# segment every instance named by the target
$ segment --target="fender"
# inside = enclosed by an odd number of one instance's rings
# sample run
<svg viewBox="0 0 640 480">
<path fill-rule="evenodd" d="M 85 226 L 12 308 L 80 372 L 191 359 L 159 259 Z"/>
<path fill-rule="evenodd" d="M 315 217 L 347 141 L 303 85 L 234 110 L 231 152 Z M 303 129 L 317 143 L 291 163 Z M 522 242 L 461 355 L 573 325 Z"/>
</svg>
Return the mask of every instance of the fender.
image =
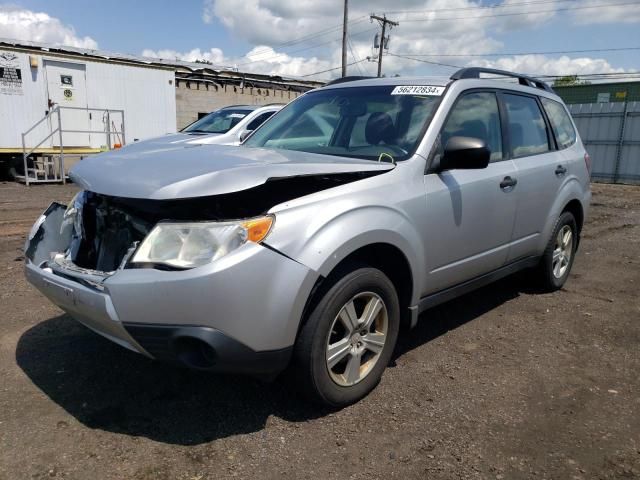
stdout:
<svg viewBox="0 0 640 480">
<path fill-rule="evenodd" d="M 425 275 L 424 271 L 419 271 L 420 267 L 426 265 L 425 257 L 420 236 L 405 214 L 399 210 L 390 207 L 378 206 L 360 206 L 339 211 L 311 211 L 307 208 L 287 210 L 278 213 L 276 221 L 278 226 L 266 243 L 270 246 L 320 274 L 325 277 L 346 257 L 360 248 L 377 243 L 389 244 L 399 249 L 407 259 L 413 279 L 413 289 L 411 297 L 411 305 L 417 304 Z M 315 221 L 310 219 L 315 215 L 320 217 Z"/>
<path fill-rule="evenodd" d="M 584 188 L 576 177 L 570 177 L 561 187 L 553 204 L 544 226 L 537 249 L 538 254 L 542 254 L 547 245 L 553 229 L 561 213 L 568 203 L 573 200 L 578 200 L 582 206 L 583 212 L 586 217 L 587 207 L 585 204 L 588 200 L 584 195 Z"/>
</svg>

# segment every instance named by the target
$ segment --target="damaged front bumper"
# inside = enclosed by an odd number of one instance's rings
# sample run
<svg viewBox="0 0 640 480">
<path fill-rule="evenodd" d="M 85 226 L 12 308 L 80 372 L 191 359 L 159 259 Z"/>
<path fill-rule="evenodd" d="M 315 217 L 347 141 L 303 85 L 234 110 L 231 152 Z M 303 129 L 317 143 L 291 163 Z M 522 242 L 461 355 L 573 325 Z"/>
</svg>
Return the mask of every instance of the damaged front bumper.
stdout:
<svg viewBox="0 0 640 480">
<path fill-rule="evenodd" d="M 101 272 L 78 267 L 65 254 L 70 244 L 73 227 L 66 224 L 64 214 L 66 206 L 53 203 L 36 222 L 25 245 L 26 278 L 56 305 L 92 330 L 129 349 L 156 359 L 177 361 L 190 367 L 218 371 L 264 374 L 276 373 L 286 366 L 306 301 L 318 276 L 316 272 L 295 261 L 259 244 L 248 243 L 210 264 L 188 270 L 166 271 L 149 268 L 126 268 L 125 261 L 113 272 Z"/>
</svg>

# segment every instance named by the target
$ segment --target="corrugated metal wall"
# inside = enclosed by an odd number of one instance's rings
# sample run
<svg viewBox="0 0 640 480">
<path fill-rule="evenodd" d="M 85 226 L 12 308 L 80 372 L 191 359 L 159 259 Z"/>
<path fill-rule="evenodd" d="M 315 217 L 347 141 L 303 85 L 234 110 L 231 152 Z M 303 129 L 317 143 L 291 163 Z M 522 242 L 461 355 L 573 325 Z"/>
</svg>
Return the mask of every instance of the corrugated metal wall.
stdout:
<svg viewBox="0 0 640 480">
<path fill-rule="evenodd" d="M 568 105 L 569 110 L 576 124 L 583 142 L 592 159 L 592 180 L 616 183 L 629 183 L 640 184 L 640 101 L 628 102 L 573 104 Z"/>
</svg>

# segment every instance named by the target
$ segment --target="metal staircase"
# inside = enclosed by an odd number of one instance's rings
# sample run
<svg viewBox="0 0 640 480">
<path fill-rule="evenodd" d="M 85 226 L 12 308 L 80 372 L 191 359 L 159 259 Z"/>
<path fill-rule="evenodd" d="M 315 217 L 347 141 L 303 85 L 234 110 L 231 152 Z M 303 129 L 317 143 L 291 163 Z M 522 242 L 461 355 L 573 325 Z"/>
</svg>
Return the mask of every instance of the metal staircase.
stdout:
<svg viewBox="0 0 640 480">
<path fill-rule="evenodd" d="M 16 175 L 15 179 L 28 185 L 35 183 L 66 183 L 65 156 L 82 157 L 125 145 L 124 110 L 54 106 L 43 118 L 22 134 L 23 175 Z M 101 112 L 104 126 L 104 130 L 85 130 L 63 129 L 61 110 L 80 110 L 88 112 Z M 106 140 L 105 144 L 99 148 L 68 146 L 64 146 L 64 133 L 104 134 Z M 33 147 L 27 147 L 30 134 L 45 122 L 49 125 L 49 133 Z M 118 132 L 112 118 L 113 113 L 121 116 L 121 127 Z M 113 142 L 114 136 L 118 140 L 117 144 Z M 54 145 L 56 136 L 58 145 Z"/>
</svg>

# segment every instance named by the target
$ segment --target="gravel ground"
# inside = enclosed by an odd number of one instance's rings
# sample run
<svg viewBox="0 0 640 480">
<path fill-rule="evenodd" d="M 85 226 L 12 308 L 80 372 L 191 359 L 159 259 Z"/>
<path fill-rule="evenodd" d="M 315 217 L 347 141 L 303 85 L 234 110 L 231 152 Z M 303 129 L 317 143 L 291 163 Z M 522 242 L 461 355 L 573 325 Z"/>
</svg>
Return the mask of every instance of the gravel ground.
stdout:
<svg viewBox="0 0 640 480">
<path fill-rule="evenodd" d="M 24 186 L 8 183 L 0 184 L 0 480 L 28 478 L 115 479 L 311 478 L 316 479 L 428 478 L 433 479 L 478 478 L 515 479 L 640 478 L 640 187 L 594 185 L 593 207 L 570 280 L 562 291 L 544 295 L 528 288 L 526 273 L 512 277 L 427 312 L 417 328 L 402 335 L 396 356 L 378 388 L 360 403 L 337 412 L 322 410 L 299 399 L 283 379 L 267 385 L 248 378 L 211 376 L 157 364 L 108 342 L 70 319 L 27 284 L 23 275 L 21 247 L 30 225 L 51 200 L 70 200 L 74 186 Z"/>
</svg>

